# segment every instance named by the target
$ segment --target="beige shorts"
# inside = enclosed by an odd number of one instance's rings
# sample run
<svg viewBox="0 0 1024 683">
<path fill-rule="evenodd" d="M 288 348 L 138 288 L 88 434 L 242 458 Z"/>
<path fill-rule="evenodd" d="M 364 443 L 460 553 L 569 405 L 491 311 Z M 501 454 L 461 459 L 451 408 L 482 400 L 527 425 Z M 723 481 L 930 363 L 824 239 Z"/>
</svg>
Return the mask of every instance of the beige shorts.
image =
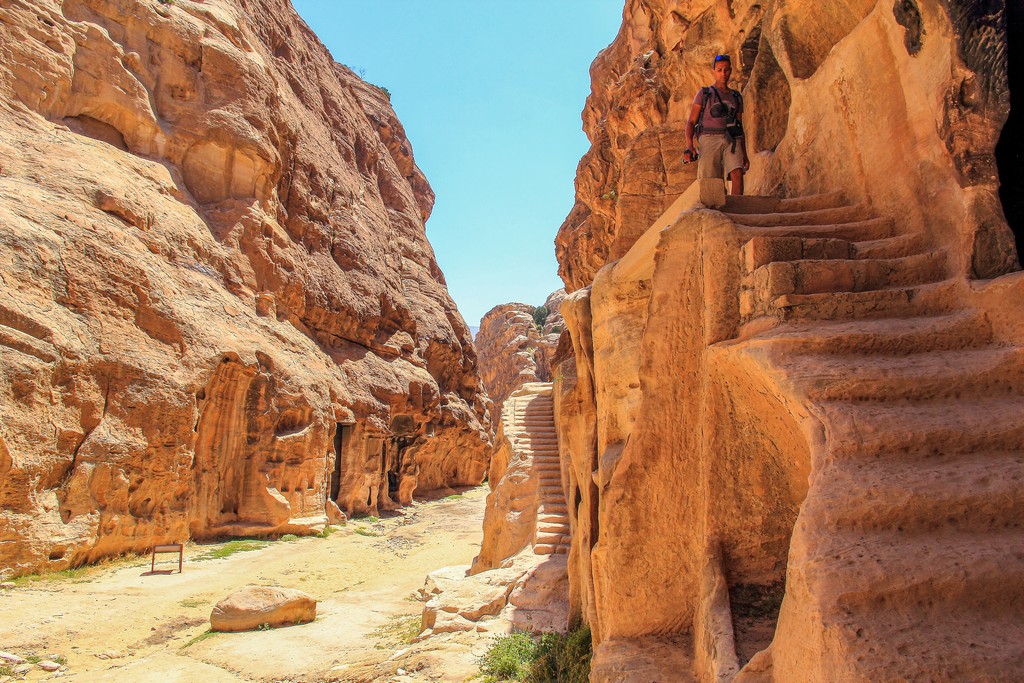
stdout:
<svg viewBox="0 0 1024 683">
<path fill-rule="evenodd" d="M 701 136 L 698 141 L 698 178 L 722 178 L 738 168 L 742 169 L 744 165 L 741 143 L 737 142 L 734 152 L 732 143 L 728 141 L 724 134 L 710 134 Z"/>
</svg>

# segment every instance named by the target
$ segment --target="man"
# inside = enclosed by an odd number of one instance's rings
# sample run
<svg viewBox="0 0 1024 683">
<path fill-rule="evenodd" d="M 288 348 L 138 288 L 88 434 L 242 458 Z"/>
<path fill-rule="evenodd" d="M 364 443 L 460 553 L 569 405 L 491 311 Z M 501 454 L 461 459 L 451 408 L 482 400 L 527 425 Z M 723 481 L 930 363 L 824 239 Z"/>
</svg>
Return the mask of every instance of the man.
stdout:
<svg viewBox="0 0 1024 683">
<path fill-rule="evenodd" d="M 721 178 L 726 174 L 731 182 L 731 192 L 734 196 L 743 194 L 743 175 L 750 168 L 742 128 L 743 103 L 741 95 L 727 86 L 733 72 L 729 55 L 717 55 L 713 64 L 715 83 L 698 91 L 693 103 L 685 130 L 687 146 L 683 158 L 685 164 L 698 159 L 698 178 Z"/>
</svg>

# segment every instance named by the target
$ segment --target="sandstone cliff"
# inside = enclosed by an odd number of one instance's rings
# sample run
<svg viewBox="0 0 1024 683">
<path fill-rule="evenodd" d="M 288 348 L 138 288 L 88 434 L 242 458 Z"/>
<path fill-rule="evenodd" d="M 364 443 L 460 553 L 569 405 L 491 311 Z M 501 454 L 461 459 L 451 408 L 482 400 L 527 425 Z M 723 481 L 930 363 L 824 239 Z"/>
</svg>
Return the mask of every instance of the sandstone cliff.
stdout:
<svg viewBox="0 0 1024 683">
<path fill-rule="evenodd" d="M 572 535 L 569 567 L 571 608 L 592 625 L 596 647 L 592 680 L 767 681 L 1020 680 L 1024 675 L 1024 632 L 1016 615 L 1023 598 L 1024 542 L 1017 521 L 1024 508 L 1023 410 L 1024 280 L 999 201 L 995 146 L 1009 106 L 1003 4 L 944 0 L 772 2 L 629 0 L 619 36 L 593 63 L 594 89 L 583 115 L 593 147 L 579 167 L 576 204 L 555 242 L 568 297 L 562 309 L 574 352 L 555 372 L 556 418 Z M 691 183 L 695 169 L 679 165 L 685 116 L 716 52 L 731 52 L 748 108 L 746 123 L 753 160 L 747 192 L 769 196 L 724 201 L 719 188 Z"/>
<path fill-rule="evenodd" d="M 0 567 L 6 572 L 58 568 L 158 543 L 231 534 L 273 534 L 321 523 L 334 504 L 349 513 L 369 513 L 410 501 L 415 490 L 480 483 L 488 464 L 489 418 L 468 330 L 452 301 L 423 230 L 434 198 L 385 93 L 336 63 L 285 0 L 11 0 L 0 7 L 0 414 Z"/>
<path fill-rule="evenodd" d="M 796 1 L 748 2 L 704 0 L 627 0 L 620 34 L 591 66 L 593 89 L 583 112 L 584 128 L 593 146 L 581 161 L 576 181 L 576 204 L 559 231 L 555 246 L 567 292 L 590 284 L 600 266 L 621 257 L 696 176 L 696 167 L 679 164 L 685 143 L 684 125 L 697 89 L 713 80 L 710 67 L 715 54 L 730 53 L 735 68 L 732 86 L 742 90 L 747 110 L 744 119 L 753 166 L 747 180 L 748 193 L 791 195 L 842 189 L 854 197 L 868 198 L 880 212 L 902 215 L 911 226 L 957 246 L 959 267 L 985 279 L 1017 268 L 996 192 L 998 176 L 994 149 L 1009 109 L 1004 2 L 981 3 L 970 0 L 902 0 L 895 4 L 867 0 L 828 0 L 810 7 Z"/>
<path fill-rule="evenodd" d="M 542 308 L 519 303 L 510 303 L 496 306 L 483 316 L 475 341 L 479 359 L 480 374 L 485 390 L 494 404 L 493 415 L 501 415 L 502 404 L 512 392 L 527 383 L 551 381 L 552 375 L 552 363 L 564 325 L 560 310 L 566 292 L 560 289 L 548 296 Z"/>
</svg>

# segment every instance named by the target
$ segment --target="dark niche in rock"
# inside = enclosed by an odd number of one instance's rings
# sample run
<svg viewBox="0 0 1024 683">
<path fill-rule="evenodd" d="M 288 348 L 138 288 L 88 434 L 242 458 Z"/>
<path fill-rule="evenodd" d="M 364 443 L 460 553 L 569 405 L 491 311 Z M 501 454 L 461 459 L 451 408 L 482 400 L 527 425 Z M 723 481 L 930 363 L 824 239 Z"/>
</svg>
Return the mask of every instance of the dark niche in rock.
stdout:
<svg viewBox="0 0 1024 683">
<path fill-rule="evenodd" d="M 999 194 L 1006 218 L 1015 235 L 1018 254 L 1024 249 L 1024 155 L 1024 5 L 1010 1 L 1006 6 L 1009 90 L 1011 106 L 1009 116 L 1004 126 L 995 152 L 999 174 L 1000 186 Z"/>
<path fill-rule="evenodd" d="M 923 22 L 919 9 L 915 0 L 896 0 L 892 10 L 896 20 L 905 30 L 904 41 L 908 54 L 915 55 L 920 52 L 923 44 L 924 29 Z"/>
</svg>

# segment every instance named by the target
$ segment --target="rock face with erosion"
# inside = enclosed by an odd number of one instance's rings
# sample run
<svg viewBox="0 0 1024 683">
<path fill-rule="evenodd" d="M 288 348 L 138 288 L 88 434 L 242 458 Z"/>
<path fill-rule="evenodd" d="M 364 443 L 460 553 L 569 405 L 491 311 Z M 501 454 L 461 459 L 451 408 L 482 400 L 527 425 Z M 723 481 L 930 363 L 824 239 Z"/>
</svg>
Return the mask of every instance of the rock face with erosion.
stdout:
<svg viewBox="0 0 1024 683">
<path fill-rule="evenodd" d="M 468 330 L 449 296 L 423 229 L 434 198 L 384 92 L 335 62 L 285 0 L 144 0 L 13 0 L 0 7 L 0 497 L 0 566 L 6 573 L 58 568 L 161 543 L 228 535 L 300 532 L 325 521 L 325 512 L 371 513 L 409 502 L 415 491 L 481 482 L 487 466 L 489 418 Z"/>
<path fill-rule="evenodd" d="M 898 2 L 630 2 L 617 40 L 593 63 L 594 88 L 583 117 L 594 147 L 579 166 L 576 206 L 558 235 L 558 256 L 569 294 L 562 309 L 574 354 L 556 369 L 555 410 L 571 529 L 570 610 L 590 623 L 596 645 L 592 681 L 654 680 L 761 683 L 909 680 L 1024 680 L 1024 628 L 1018 616 L 1024 597 L 1024 493 L 1024 280 L 998 198 L 995 148 L 1009 105 L 1003 4 L 929 0 Z M 752 161 L 747 198 L 725 200 L 713 183 L 691 184 L 694 168 L 679 165 L 685 117 L 715 53 L 731 53 L 748 109 L 745 119 Z"/>
<path fill-rule="evenodd" d="M 549 296 L 541 308 L 519 303 L 502 304 L 491 309 L 480 321 L 480 327 L 475 339 L 481 376 L 486 391 L 494 403 L 493 415 L 501 415 L 502 404 L 512 392 L 527 383 L 551 381 L 553 360 L 564 324 L 560 311 L 566 292 L 560 289 Z"/>
</svg>

